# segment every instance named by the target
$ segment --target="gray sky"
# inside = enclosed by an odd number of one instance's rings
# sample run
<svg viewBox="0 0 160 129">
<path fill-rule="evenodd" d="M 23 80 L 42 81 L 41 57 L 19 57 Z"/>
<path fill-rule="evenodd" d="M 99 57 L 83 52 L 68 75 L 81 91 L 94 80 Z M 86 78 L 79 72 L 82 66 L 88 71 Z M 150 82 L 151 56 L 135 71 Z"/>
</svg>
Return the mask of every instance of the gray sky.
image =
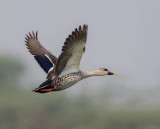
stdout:
<svg viewBox="0 0 160 129">
<path fill-rule="evenodd" d="M 62 45 L 69 34 L 79 25 L 88 24 L 89 28 L 88 33 L 88 38 L 86 47 L 86 51 L 81 61 L 81 70 L 91 70 L 106 67 L 111 71 L 117 73 L 117 76 L 94 77 L 85 80 L 78 85 L 90 84 L 91 86 L 96 87 L 106 84 L 126 85 L 132 88 L 149 88 L 160 84 L 159 74 L 160 72 L 160 59 L 159 61 L 160 49 L 160 1 L 158 0 L 84 0 L 31 0 L 0 0 L 0 14 L 1 18 L 0 31 L 1 38 L 0 39 L 0 54 L 11 56 L 15 58 L 20 58 L 25 63 L 28 68 L 26 82 L 32 82 L 36 81 L 43 82 L 45 77 L 45 73 L 41 69 L 27 50 L 24 44 L 24 38 L 27 33 L 33 30 L 38 30 L 39 34 L 39 40 L 45 47 L 47 49 L 57 56 L 60 54 Z"/>
</svg>

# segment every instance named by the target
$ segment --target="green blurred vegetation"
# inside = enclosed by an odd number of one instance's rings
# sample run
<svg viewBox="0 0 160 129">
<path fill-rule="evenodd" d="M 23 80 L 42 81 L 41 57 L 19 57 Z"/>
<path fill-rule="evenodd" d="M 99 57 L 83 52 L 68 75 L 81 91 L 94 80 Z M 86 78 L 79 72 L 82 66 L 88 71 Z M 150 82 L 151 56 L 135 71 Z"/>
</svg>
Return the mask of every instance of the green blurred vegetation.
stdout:
<svg viewBox="0 0 160 129">
<path fill-rule="evenodd" d="M 18 83 L 18 78 L 23 74 L 25 67 L 21 62 L 10 59 L 6 59 L 0 58 L 0 129 L 160 129 L 160 109 L 125 109 L 116 107 L 108 107 L 105 98 L 109 98 L 111 94 L 104 94 L 92 96 L 88 95 L 87 92 L 84 93 L 78 97 L 72 97 L 67 95 L 65 91 L 60 92 L 56 92 L 45 94 L 38 94 L 31 91 L 26 90 L 20 87 Z"/>
</svg>

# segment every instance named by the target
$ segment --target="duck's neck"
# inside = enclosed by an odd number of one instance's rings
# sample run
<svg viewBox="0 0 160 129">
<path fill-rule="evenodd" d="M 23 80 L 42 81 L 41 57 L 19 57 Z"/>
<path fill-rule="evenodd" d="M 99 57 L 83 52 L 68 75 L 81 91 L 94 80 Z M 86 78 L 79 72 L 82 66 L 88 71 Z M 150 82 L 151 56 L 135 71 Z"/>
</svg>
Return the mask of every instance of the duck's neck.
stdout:
<svg viewBox="0 0 160 129">
<path fill-rule="evenodd" d="M 85 78 L 87 77 L 94 76 L 104 76 L 105 75 L 102 71 L 98 70 L 92 70 L 94 71 L 90 71 L 84 72 Z"/>
</svg>

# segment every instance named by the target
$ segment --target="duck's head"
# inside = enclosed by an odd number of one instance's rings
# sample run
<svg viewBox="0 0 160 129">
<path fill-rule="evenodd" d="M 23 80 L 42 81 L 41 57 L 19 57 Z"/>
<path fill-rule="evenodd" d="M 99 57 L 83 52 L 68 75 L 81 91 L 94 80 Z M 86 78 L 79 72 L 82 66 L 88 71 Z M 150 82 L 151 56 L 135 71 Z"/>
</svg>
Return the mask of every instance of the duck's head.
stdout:
<svg viewBox="0 0 160 129">
<path fill-rule="evenodd" d="M 116 75 L 116 73 L 113 73 L 108 70 L 109 69 L 103 68 L 98 69 L 102 71 L 100 72 L 103 72 L 104 75 Z"/>
</svg>

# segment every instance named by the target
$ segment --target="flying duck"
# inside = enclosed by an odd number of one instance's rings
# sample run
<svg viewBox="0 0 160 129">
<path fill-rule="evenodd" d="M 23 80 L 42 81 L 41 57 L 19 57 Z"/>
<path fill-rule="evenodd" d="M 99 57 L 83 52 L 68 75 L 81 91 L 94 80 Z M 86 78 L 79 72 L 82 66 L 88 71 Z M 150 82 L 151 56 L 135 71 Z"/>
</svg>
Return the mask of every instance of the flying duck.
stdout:
<svg viewBox="0 0 160 129">
<path fill-rule="evenodd" d="M 40 93 L 45 93 L 53 91 L 58 91 L 63 90 L 70 87 L 81 80 L 88 77 L 93 76 L 115 75 L 117 73 L 113 73 L 108 70 L 109 69 L 103 68 L 87 72 L 85 72 L 79 69 L 80 63 L 82 56 L 85 51 L 85 47 L 87 38 L 87 33 L 88 27 L 89 26 L 85 25 L 82 27 L 80 26 L 73 31 L 71 35 L 69 35 L 65 42 L 63 47 L 62 48 L 62 52 L 58 58 L 57 58 L 49 51 L 44 48 L 41 44 L 38 39 L 38 32 L 34 33 L 33 31 L 27 35 L 26 35 L 25 39 L 26 45 L 29 51 L 34 57 L 35 59 L 41 67 L 46 73 L 47 74 L 46 81 L 45 81 L 37 88 L 32 91 L 34 91 Z"/>
</svg>

